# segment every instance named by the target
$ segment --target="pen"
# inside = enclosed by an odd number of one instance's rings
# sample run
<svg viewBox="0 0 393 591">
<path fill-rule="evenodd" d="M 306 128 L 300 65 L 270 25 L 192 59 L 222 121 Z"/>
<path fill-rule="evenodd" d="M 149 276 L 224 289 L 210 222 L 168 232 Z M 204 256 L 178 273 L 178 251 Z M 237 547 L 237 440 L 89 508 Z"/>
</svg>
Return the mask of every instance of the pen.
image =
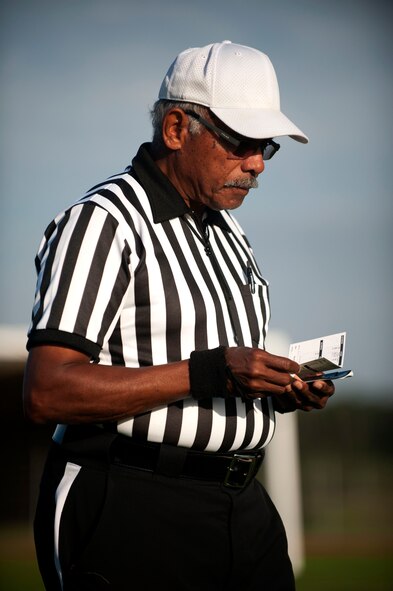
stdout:
<svg viewBox="0 0 393 591">
<path fill-rule="evenodd" d="M 251 293 L 254 294 L 255 292 L 255 282 L 251 266 L 248 263 L 247 270 L 247 280 L 250 287 Z"/>
</svg>

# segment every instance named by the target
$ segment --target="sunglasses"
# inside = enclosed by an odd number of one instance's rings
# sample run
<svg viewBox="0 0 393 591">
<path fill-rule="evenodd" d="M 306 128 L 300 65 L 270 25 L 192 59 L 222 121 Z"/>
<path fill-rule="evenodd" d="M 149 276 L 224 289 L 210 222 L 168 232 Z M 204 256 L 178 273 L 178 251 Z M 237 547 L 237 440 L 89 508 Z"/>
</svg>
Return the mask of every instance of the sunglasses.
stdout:
<svg viewBox="0 0 393 591">
<path fill-rule="evenodd" d="M 231 145 L 230 153 L 233 158 L 241 159 L 245 159 L 255 154 L 255 153 L 259 148 L 262 154 L 263 160 L 270 160 L 280 148 L 280 144 L 276 143 L 271 139 L 254 140 L 256 139 L 238 139 L 231 135 L 227 132 L 208 121 L 197 113 L 187 110 L 186 109 L 185 113 L 197 120 L 207 128 L 223 139 Z"/>
</svg>

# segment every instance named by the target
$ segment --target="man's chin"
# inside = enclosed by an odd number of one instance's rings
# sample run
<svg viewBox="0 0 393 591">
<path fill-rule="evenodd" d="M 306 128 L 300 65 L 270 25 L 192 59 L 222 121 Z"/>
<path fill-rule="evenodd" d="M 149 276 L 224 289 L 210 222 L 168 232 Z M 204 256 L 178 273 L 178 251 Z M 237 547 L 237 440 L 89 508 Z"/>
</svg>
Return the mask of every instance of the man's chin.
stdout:
<svg viewBox="0 0 393 591">
<path fill-rule="evenodd" d="M 249 191 L 249 189 L 245 189 L 235 188 L 237 189 L 230 194 L 226 200 L 227 204 L 224 208 L 230 210 L 235 209 L 241 206 L 243 202 Z"/>
</svg>

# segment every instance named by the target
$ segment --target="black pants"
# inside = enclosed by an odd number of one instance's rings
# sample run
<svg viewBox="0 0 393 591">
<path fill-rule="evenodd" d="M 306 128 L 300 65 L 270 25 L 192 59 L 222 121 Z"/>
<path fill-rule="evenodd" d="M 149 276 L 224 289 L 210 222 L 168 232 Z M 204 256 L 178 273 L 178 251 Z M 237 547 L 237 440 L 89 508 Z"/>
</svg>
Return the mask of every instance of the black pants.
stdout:
<svg viewBox="0 0 393 591">
<path fill-rule="evenodd" d="M 47 591 L 133 590 L 163 591 L 293 591 L 295 587 L 291 564 L 287 552 L 287 540 L 281 520 L 272 502 L 261 484 L 255 478 L 245 489 L 232 489 L 218 483 L 170 477 L 111 464 L 93 462 L 86 466 L 70 461 L 54 446 L 49 456 L 42 480 L 35 522 L 35 536 L 38 562 Z"/>
</svg>

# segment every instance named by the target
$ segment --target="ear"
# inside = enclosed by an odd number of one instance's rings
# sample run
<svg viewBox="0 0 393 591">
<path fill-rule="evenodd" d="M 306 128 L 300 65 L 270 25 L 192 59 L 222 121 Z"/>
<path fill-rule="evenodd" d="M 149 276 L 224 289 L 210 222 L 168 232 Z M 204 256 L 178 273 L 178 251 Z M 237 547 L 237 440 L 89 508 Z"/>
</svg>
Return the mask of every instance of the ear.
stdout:
<svg viewBox="0 0 393 591">
<path fill-rule="evenodd" d="M 188 133 L 188 118 L 184 111 L 178 108 L 173 108 L 164 117 L 162 128 L 162 137 L 166 147 L 172 150 L 179 150 L 183 145 Z"/>
</svg>

